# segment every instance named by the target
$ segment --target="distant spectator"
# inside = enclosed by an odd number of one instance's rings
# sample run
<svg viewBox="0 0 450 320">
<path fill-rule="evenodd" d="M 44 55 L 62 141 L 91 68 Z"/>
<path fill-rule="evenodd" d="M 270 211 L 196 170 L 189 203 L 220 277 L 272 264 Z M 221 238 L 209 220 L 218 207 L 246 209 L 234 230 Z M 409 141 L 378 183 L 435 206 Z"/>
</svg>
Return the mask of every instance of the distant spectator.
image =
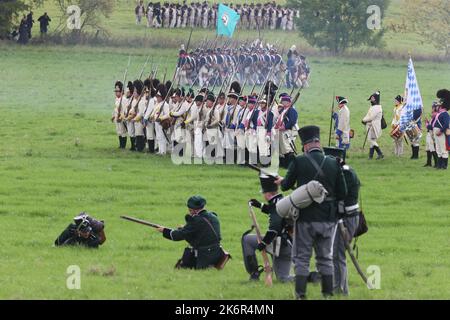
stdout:
<svg viewBox="0 0 450 320">
<path fill-rule="evenodd" d="M 136 19 L 136 24 L 141 24 L 142 17 L 144 16 L 145 10 L 143 3 L 143 1 L 141 0 L 138 5 L 137 5 L 135 9 Z"/>
<path fill-rule="evenodd" d="M 24 15 L 21 21 L 19 28 L 19 36 L 18 43 L 23 44 L 27 44 L 29 39 L 29 28 L 27 23 L 27 19 L 25 15 Z"/>
<path fill-rule="evenodd" d="M 26 17 L 28 28 L 28 37 L 30 40 L 32 36 L 31 35 L 32 28 L 35 21 L 33 19 L 33 13 L 31 10 L 30 12 Z"/>
<path fill-rule="evenodd" d="M 40 31 L 41 35 L 43 35 L 47 34 L 48 28 L 49 23 L 51 20 L 46 11 L 41 17 L 40 16 L 38 20 L 40 23 Z"/>
</svg>

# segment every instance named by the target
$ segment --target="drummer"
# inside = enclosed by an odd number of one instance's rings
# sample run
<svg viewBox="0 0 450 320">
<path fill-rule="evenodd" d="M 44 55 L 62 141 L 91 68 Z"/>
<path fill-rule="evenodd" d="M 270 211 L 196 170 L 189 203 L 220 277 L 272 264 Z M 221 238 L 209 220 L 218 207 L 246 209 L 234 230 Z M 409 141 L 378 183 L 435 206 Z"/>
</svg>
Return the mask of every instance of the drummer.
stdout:
<svg viewBox="0 0 450 320">
<path fill-rule="evenodd" d="M 404 154 L 403 153 L 403 134 L 400 130 L 400 122 L 401 114 L 403 107 L 404 103 L 403 105 L 404 98 L 400 95 L 398 95 L 394 100 L 394 104 L 395 104 L 393 112 L 392 126 L 391 137 L 393 138 L 394 146 L 394 155 L 399 157 Z"/>
</svg>

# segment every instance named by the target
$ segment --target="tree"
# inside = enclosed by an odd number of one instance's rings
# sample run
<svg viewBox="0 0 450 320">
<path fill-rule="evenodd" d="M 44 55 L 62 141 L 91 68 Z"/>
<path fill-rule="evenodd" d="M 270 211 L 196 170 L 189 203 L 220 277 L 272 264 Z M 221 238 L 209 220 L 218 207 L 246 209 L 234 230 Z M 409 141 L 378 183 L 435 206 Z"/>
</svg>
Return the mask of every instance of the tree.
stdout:
<svg viewBox="0 0 450 320">
<path fill-rule="evenodd" d="M 445 52 L 446 57 L 450 57 L 450 0 L 404 0 L 403 5 L 404 11 L 403 9 L 404 20 L 408 28 L 407 30 L 412 30 L 421 36 L 424 40 L 429 42 L 437 49 Z"/>
<path fill-rule="evenodd" d="M 108 18 L 113 11 L 115 3 L 115 1 L 107 0 L 55 0 L 56 3 L 61 13 L 61 22 L 57 29 L 61 31 L 68 31 L 78 36 L 89 31 L 94 31 L 98 33 L 99 31 L 108 32 L 102 27 L 101 23 L 103 18 Z M 79 19 L 80 23 L 78 27 L 74 28 L 69 28 L 67 22 L 70 17 L 74 17 L 75 19 Z M 78 6 L 79 12 L 67 10 L 71 6 Z"/>
<path fill-rule="evenodd" d="M 327 49 L 336 55 L 344 52 L 349 48 L 354 48 L 363 45 L 374 47 L 381 47 L 385 45 L 382 39 L 385 31 L 381 24 L 381 20 L 389 4 L 389 0 L 288 0 L 288 6 L 295 8 L 300 10 L 300 18 L 296 18 L 296 24 L 300 32 L 310 45 L 315 47 Z M 371 26 L 378 27 L 377 24 L 381 27 L 376 29 Z M 378 18 L 379 21 L 371 21 Z"/>
<path fill-rule="evenodd" d="M 17 27 L 21 14 L 29 10 L 34 6 L 42 5 L 43 0 L 35 0 L 31 1 L 19 0 L 2 0 L 0 3 L 0 39 L 7 38 L 13 28 Z"/>
</svg>

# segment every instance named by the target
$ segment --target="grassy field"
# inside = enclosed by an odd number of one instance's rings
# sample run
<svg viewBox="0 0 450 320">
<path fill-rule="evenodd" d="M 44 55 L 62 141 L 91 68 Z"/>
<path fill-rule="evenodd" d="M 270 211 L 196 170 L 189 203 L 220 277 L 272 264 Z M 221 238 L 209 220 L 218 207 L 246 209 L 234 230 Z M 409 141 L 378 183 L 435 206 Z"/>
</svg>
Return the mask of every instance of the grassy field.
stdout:
<svg viewBox="0 0 450 320">
<path fill-rule="evenodd" d="M 293 285 L 276 283 L 272 289 L 266 289 L 263 283 L 248 283 L 242 260 L 240 237 L 250 226 L 246 205 L 248 199 L 260 196 L 257 176 L 250 170 L 232 166 L 174 166 L 170 159 L 118 150 L 114 129 L 110 121 L 113 81 L 121 76 L 127 60 L 128 49 L 0 46 L 0 111 L 3 115 L 0 130 L 0 218 L 2 229 L 0 236 L 0 299 L 289 299 L 293 298 Z M 387 158 L 380 162 L 366 160 L 367 154 L 361 150 L 364 137 L 360 120 L 368 109 L 367 98 L 374 90 L 381 90 L 386 119 L 390 120 L 393 97 L 403 91 L 407 61 L 311 58 L 313 74 L 311 88 L 305 91 L 298 105 L 300 125 L 319 124 L 325 140 L 333 91 L 349 98 L 353 127 L 356 131 L 349 162 L 357 171 L 362 182 L 363 204 L 371 231 L 360 240 L 360 262 L 362 266 L 377 265 L 381 268 L 381 290 L 366 290 L 352 266 L 350 270 L 351 299 L 449 299 L 449 284 L 444 280 L 450 269 L 448 226 L 450 222 L 448 193 L 449 189 L 449 173 L 422 168 L 425 159 L 410 162 L 408 153 L 401 159 L 394 158 L 391 151 L 392 142 L 385 130 L 380 144 Z M 119 220 L 121 214 L 133 215 L 169 226 L 183 224 L 186 198 L 198 193 L 208 198 L 208 208 L 217 212 L 221 220 L 224 247 L 232 253 L 233 259 L 223 271 L 177 271 L 173 267 L 185 244 L 169 242 L 149 228 Z M 53 241 L 77 213 L 84 210 L 106 221 L 107 243 L 97 251 L 78 248 L 52 248 Z M 449 65 L 416 62 L 416 70 L 427 111 L 436 91 L 450 83 Z M 67 290 L 66 285 L 66 270 L 69 265 L 79 265 L 82 271 L 81 290 Z M 137 74 L 148 52 L 135 49 L 131 74 Z M 155 61 L 175 61 L 176 50 L 153 52 Z M 310 298 L 321 298 L 319 286 L 309 286 Z M 260 225 L 265 226 L 264 216 L 259 216 Z"/>
<path fill-rule="evenodd" d="M 168 47 L 175 48 L 186 42 L 189 35 L 190 29 L 147 29 L 145 20 L 141 26 L 135 25 L 134 9 L 136 1 L 132 0 L 117 0 L 114 11 L 111 16 L 103 20 L 103 25 L 117 46 L 136 47 Z M 418 56 L 426 58 L 443 54 L 414 33 L 399 34 L 388 30 L 385 36 L 386 47 L 382 49 L 376 49 L 364 47 L 349 50 L 349 54 L 383 55 L 393 57 L 401 57 L 410 53 L 414 56 Z M 288 48 L 294 44 L 303 52 L 310 55 L 319 53 L 319 51 L 311 47 L 297 32 L 269 31 L 262 30 L 262 38 L 266 41 Z M 36 19 L 42 12 L 47 11 L 53 20 L 50 26 L 49 33 L 55 30 L 60 23 L 65 23 L 67 16 L 62 17 L 53 0 L 47 0 L 42 7 L 35 9 Z M 383 26 L 389 26 L 393 22 L 399 23 L 402 11 L 402 0 L 391 0 L 391 4 L 388 9 L 382 22 Z M 196 29 L 192 37 L 192 46 L 201 43 L 204 38 L 213 39 L 215 35 L 215 30 Z M 258 38 L 258 31 L 238 30 L 233 37 L 242 41 Z M 39 29 L 38 25 L 33 30 L 34 36 L 38 37 Z M 285 1 L 277 1 L 276 2 L 284 5 Z M 238 0 L 232 3 L 246 3 Z M 251 1 L 257 3 L 267 1 Z"/>
</svg>

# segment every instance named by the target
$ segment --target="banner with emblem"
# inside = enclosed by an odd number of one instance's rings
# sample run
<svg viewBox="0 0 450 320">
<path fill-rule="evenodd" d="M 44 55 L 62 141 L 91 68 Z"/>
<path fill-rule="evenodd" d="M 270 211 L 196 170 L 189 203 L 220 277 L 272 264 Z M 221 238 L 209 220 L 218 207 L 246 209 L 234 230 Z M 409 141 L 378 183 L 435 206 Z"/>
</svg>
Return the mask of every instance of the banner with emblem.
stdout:
<svg viewBox="0 0 450 320">
<path fill-rule="evenodd" d="M 217 35 L 223 35 L 231 38 L 232 37 L 237 24 L 240 19 L 240 15 L 238 14 L 232 9 L 222 4 L 219 4 L 218 14 L 217 21 Z"/>
<path fill-rule="evenodd" d="M 418 82 L 415 71 L 412 59 L 410 57 L 409 61 L 405 87 L 405 95 L 404 99 L 405 103 L 404 107 L 403 107 L 400 119 L 400 129 L 403 133 L 406 130 L 415 117 L 413 115 L 415 110 L 419 110 L 422 108 L 423 104 Z"/>
</svg>

